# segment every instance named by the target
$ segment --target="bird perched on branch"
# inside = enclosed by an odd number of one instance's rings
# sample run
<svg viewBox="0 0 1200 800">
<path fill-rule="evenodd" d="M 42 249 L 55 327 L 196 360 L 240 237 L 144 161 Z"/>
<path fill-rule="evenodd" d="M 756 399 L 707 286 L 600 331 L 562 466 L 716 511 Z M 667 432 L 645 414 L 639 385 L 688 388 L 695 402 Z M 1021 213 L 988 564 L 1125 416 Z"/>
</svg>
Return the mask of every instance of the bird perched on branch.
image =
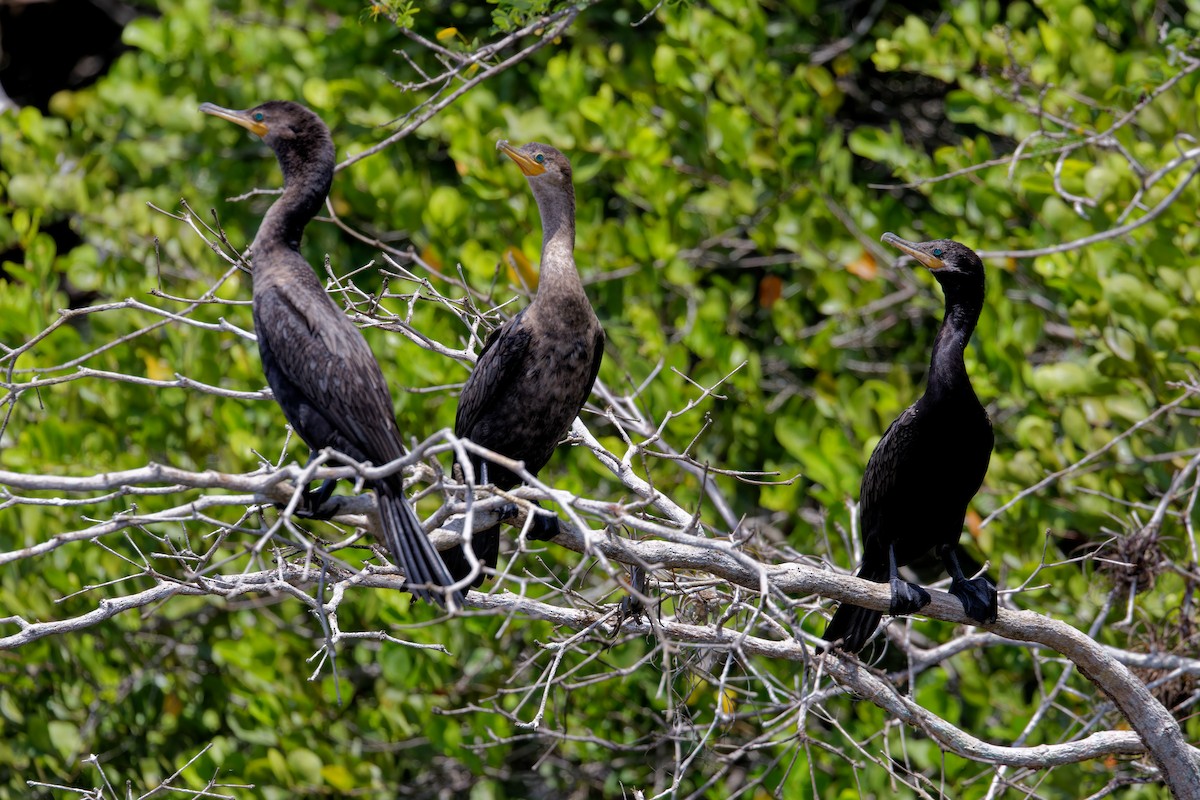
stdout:
<svg viewBox="0 0 1200 800">
<path fill-rule="evenodd" d="M 996 587 L 985 577 L 967 580 L 958 561 L 956 550 L 968 504 L 983 483 L 994 441 L 990 420 L 974 392 L 965 369 L 964 350 L 976 325 L 984 304 L 984 266 L 975 252 L 952 239 L 913 243 L 886 232 L 882 239 L 932 271 L 945 293 L 945 315 L 934 344 L 926 392 L 890 425 L 870 457 L 860 488 L 860 512 L 863 558 L 857 577 L 891 584 L 891 615 L 914 613 L 931 601 L 925 589 L 900 579 L 897 568 L 935 548 L 952 579 L 950 593 L 961 601 L 968 616 L 983 623 L 997 619 Z M 843 602 L 826 629 L 823 638 L 849 652 L 859 652 L 872 634 L 883 614 Z"/>
<path fill-rule="evenodd" d="M 266 212 L 252 246 L 253 315 L 260 353 L 268 384 L 294 431 L 315 451 L 329 446 L 357 461 L 381 466 L 405 455 L 390 393 L 379 366 L 360 331 L 333 302 L 298 249 L 303 231 L 328 196 L 335 167 L 334 146 L 328 128 L 314 112 L 294 102 L 270 101 L 242 112 L 204 103 L 200 110 L 244 127 L 261 138 L 275 152 L 284 177 L 284 193 Z M 369 484 L 377 495 L 382 540 L 406 578 L 406 588 L 421 598 L 461 608 L 463 593 L 443 590 L 454 582 L 405 496 L 402 475 L 398 472 Z M 309 501 L 320 507 L 333 488 L 330 481 Z"/>
<path fill-rule="evenodd" d="M 564 438 L 589 395 L 601 365 L 605 336 L 587 296 L 574 261 L 575 205 L 571 164 L 561 152 L 545 144 L 532 143 L 516 148 L 501 140 L 496 147 L 515 162 L 525 175 L 536 199 L 544 231 L 538 292 L 530 305 L 490 334 L 460 396 L 454 433 L 509 458 L 523 461 L 527 471 L 534 475 L 546 464 L 558 443 Z M 504 490 L 521 484 L 521 478 L 508 469 L 475 456 L 470 457 L 476 481 L 489 482 Z M 499 525 L 474 534 L 470 545 L 479 563 L 494 568 L 498 559 Z M 469 575 L 472 567 L 462 547 L 445 551 L 447 567 L 459 581 Z M 536 514 L 529 537 L 546 541 L 558 534 L 558 518 Z M 480 572 L 471 583 L 477 587 L 485 577 Z"/>
</svg>

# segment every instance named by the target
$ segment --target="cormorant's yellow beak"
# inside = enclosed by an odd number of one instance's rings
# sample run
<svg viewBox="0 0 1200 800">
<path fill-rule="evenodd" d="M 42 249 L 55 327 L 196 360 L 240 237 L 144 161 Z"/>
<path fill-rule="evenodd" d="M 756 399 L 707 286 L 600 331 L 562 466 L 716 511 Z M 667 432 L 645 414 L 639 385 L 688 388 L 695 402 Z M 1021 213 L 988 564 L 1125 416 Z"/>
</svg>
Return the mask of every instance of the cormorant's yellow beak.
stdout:
<svg viewBox="0 0 1200 800">
<path fill-rule="evenodd" d="M 880 238 L 883 242 L 892 245 L 913 258 L 930 270 L 937 270 L 945 267 L 944 261 L 920 249 L 920 245 L 903 239 L 888 231 Z"/>
<path fill-rule="evenodd" d="M 501 151 L 516 163 L 526 177 L 539 175 L 545 172 L 545 167 L 530 157 L 526 155 L 510 145 L 506 140 L 497 140 L 497 149 Z"/>
<path fill-rule="evenodd" d="M 261 121 L 253 118 L 249 111 L 241 111 L 228 109 L 206 102 L 199 107 L 200 111 L 234 123 L 261 137 L 265 136 L 269 130 L 268 126 Z"/>
</svg>

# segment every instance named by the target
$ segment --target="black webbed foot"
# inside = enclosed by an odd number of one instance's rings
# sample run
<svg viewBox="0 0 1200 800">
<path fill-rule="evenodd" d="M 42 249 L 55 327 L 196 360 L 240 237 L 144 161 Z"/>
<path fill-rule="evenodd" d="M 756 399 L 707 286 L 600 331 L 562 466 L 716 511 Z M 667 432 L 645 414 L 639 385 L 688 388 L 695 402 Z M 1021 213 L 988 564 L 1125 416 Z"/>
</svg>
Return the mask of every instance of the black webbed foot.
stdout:
<svg viewBox="0 0 1200 800">
<path fill-rule="evenodd" d="M 547 541 L 552 539 L 558 535 L 560 531 L 559 519 L 555 516 L 534 513 L 529 532 L 527 534 L 528 539 L 540 541 Z"/>
<path fill-rule="evenodd" d="M 335 479 L 326 479 L 317 490 L 305 489 L 301 494 L 301 500 L 293 513 L 297 517 L 306 519 L 323 520 L 328 520 L 340 513 L 342 498 L 331 498 L 336 483 Z M 274 503 L 275 507 L 281 511 L 287 507 L 287 503 Z"/>
<path fill-rule="evenodd" d="M 963 605 L 965 613 L 974 620 L 983 623 L 995 622 L 998 612 L 997 592 L 995 586 L 990 580 L 983 576 L 970 580 L 966 579 L 958 560 L 955 544 L 947 544 L 940 547 L 940 552 L 952 581 L 949 593 L 958 598 Z"/>
<path fill-rule="evenodd" d="M 496 508 L 496 512 L 499 522 L 511 522 L 520 514 L 520 505 L 510 502 Z"/>
<path fill-rule="evenodd" d="M 895 616 L 915 613 L 931 602 L 931 597 L 927 591 L 918 585 L 904 581 L 899 578 L 892 578 L 889 582 L 891 590 L 891 601 L 888 614 Z"/>
<path fill-rule="evenodd" d="M 966 615 L 981 623 L 990 623 L 996 621 L 998 614 L 998 601 L 996 587 L 985 577 L 980 577 L 972 580 L 952 580 L 949 592 L 962 602 Z"/>
<path fill-rule="evenodd" d="M 618 604 L 617 615 L 614 624 L 614 636 L 626 619 L 631 619 L 637 622 L 641 622 L 645 613 L 645 607 L 641 597 L 648 593 L 648 579 L 647 572 L 639 566 L 635 565 L 630 568 L 630 584 L 627 588 L 628 592 Z"/>
<path fill-rule="evenodd" d="M 331 498 L 318 504 L 314 502 L 312 498 L 307 495 L 295 512 L 295 516 L 306 519 L 319 520 L 329 520 L 342 513 L 342 509 L 344 498 L 340 496 Z"/>
<path fill-rule="evenodd" d="M 322 520 L 328 520 L 340 513 L 342 498 L 335 498 L 331 497 L 336 484 L 334 479 L 326 479 L 317 490 L 306 489 L 302 494 L 302 500 L 295 512 L 296 516 L 307 519 Z"/>
<path fill-rule="evenodd" d="M 306 490 L 304 494 L 306 501 L 312 509 L 320 509 L 331 497 L 337 482 L 336 480 L 331 478 L 323 481 L 320 487 L 316 490 Z"/>
<path fill-rule="evenodd" d="M 528 540 L 545 541 L 555 538 L 560 532 L 558 517 L 538 513 L 531 510 L 529 531 L 526 535 Z M 515 518 L 521 513 L 521 507 L 515 503 L 508 503 L 496 509 L 499 521 L 515 524 Z M 533 506 L 542 507 L 537 502 L 533 500 Z"/>
</svg>

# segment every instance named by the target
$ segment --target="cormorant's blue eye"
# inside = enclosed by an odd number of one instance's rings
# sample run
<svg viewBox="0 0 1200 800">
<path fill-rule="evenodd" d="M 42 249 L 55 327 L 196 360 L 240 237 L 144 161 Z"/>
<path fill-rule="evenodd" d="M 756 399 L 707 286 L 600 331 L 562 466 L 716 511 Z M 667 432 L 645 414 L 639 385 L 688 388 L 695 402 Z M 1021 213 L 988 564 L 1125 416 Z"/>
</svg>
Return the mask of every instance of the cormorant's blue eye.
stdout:
<svg viewBox="0 0 1200 800">
<path fill-rule="evenodd" d="M 944 251 L 940 248 L 935 248 L 933 251 L 933 255 L 938 258 L 942 257 Z"/>
<path fill-rule="evenodd" d="M 264 115 L 262 112 L 258 112 L 254 114 L 254 120 L 259 122 L 263 121 L 264 117 Z"/>
<path fill-rule="evenodd" d="M 538 163 L 540 164 L 544 163 L 545 159 L 544 155 L 540 154 L 539 154 L 537 155 L 536 155 L 534 160 Z"/>
</svg>

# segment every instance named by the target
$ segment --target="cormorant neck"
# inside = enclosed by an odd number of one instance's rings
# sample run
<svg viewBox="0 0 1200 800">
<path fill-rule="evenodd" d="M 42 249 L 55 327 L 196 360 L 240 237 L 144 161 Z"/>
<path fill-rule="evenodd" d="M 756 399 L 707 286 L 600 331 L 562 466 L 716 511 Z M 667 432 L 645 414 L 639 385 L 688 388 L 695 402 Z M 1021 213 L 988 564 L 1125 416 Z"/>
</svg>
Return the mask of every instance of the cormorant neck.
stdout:
<svg viewBox="0 0 1200 800">
<path fill-rule="evenodd" d="M 575 264 L 573 254 L 575 239 L 575 201 L 572 187 L 562 188 L 534 183 L 532 187 L 538 205 L 543 228 L 543 236 L 538 295 L 556 293 L 563 291 L 583 293 L 582 283 Z"/>
<path fill-rule="evenodd" d="M 254 241 L 255 253 L 281 246 L 298 251 L 303 231 L 319 210 L 330 190 L 334 168 L 334 152 L 332 142 L 326 135 L 325 140 L 308 143 L 293 141 L 286 147 L 274 147 L 284 178 L 284 190 L 282 195 L 270 208 L 264 217 Z"/>
<path fill-rule="evenodd" d="M 934 342 L 930 373 L 926 392 L 935 398 L 940 395 L 964 390 L 973 393 L 965 368 L 964 352 L 978 321 L 984 302 L 983 284 L 962 285 L 956 282 L 942 283 L 946 298 L 945 316 Z"/>
</svg>

